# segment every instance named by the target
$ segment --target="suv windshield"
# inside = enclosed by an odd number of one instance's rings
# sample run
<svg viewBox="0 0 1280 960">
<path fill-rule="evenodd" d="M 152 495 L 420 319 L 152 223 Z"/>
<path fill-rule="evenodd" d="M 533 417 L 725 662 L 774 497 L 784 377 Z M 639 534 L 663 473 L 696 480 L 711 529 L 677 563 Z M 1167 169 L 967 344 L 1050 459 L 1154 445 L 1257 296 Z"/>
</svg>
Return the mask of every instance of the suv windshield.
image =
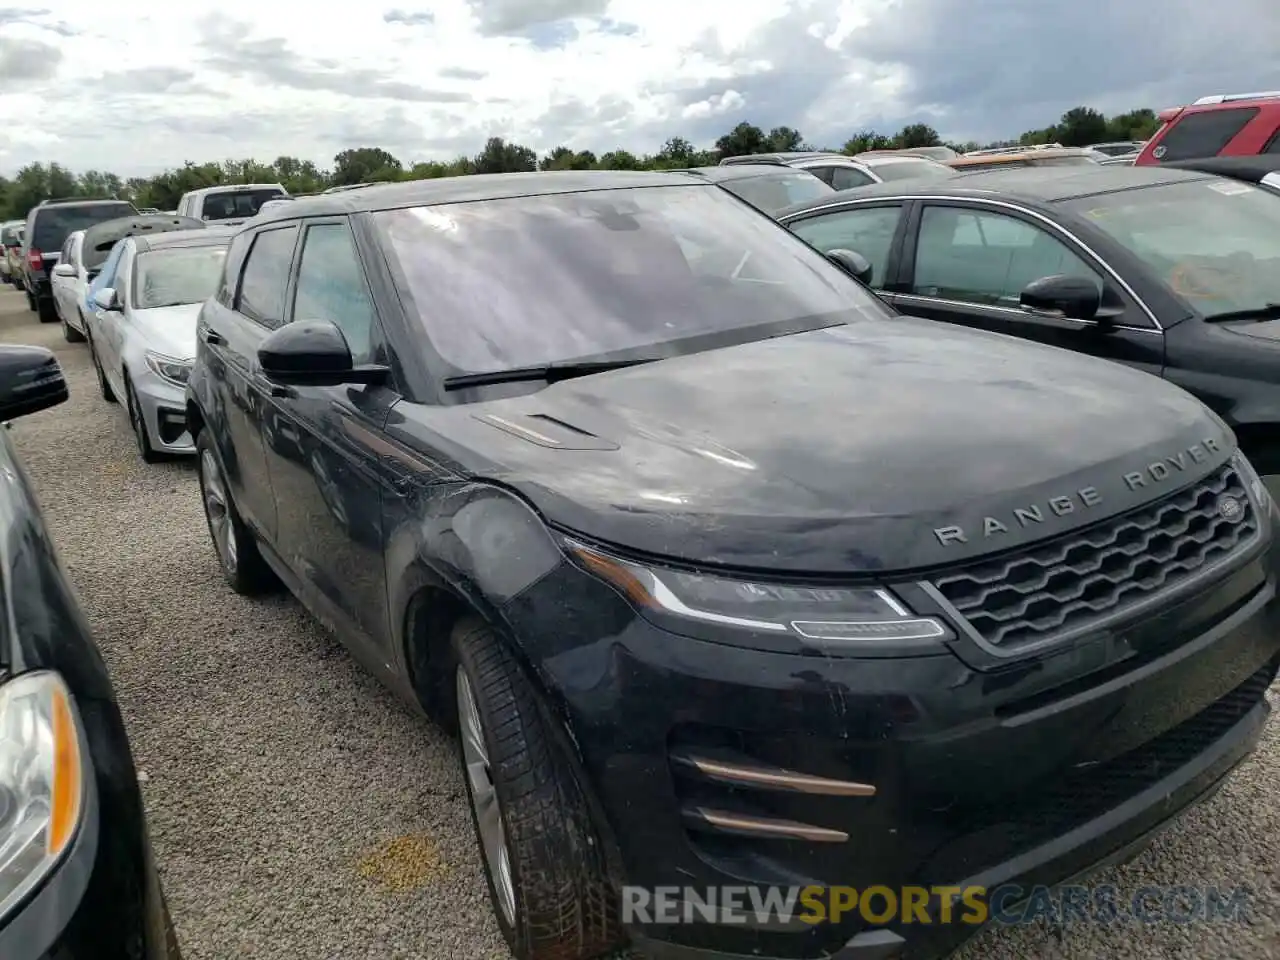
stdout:
<svg viewBox="0 0 1280 960">
<path fill-rule="evenodd" d="M 1065 201 L 1065 205 L 1086 218 L 1152 267 L 1177 294 L 1206 316 L 1266 308 L 1280 301 L 1280 196 L 1246 183 L 1216 179 L 1192 182 L 1172 183 Z"/>
<path fill-rule="evenodd" d="M 142 253 L 137 257 L 135 267 L 135 309 L 146 309 L 200 303 L 213 295 L 220 280 L 226 255 L 226 245 L 218 246 L 177 247 Z"/>
<path fill-rule="evenodd" d="M 36 208 L 34 229 L 30 244 L 31 248 L 47 252 L 55 252 L 59 250 L 69 234 L 97 223 L 137 213 L 135 208 L 127 202 L 49 205 Z"/>
<path fill-rule="evenodd" d="M 603 356 L 641 347 L 657 357 L 684 353 L 677 340 L 724 333 L 724 342 L 743 342 L 770 334 L 761 326 L 791 322 L 813 328 L 887 313 L 865 289 L 784 228 L 712 186 L 680 185 L 526 197 L 381 211 L 373 217 L 403 276 L 429 340 L 445 362 L 460 371 L 479 372 Z"/>
<path fill-rule="evenodd" d="M 785 207 L 834 193 L 834 189 L 817 177 L 807 172 L 781 172 L 742 179 L 725 181 L 722 185 L 729 191 L 762 211 L 772 214 Z"/>
<path fill-rule="evenodd" d="M 203 199 L 201 211 L 203 220 L 215 220 L 249 218 L 255 216 L 266 201 L 284 196 L 284 191 L 279 188 L 262 188 L 239 191 L 229 191 L 207 194 Z"/>
</svg>

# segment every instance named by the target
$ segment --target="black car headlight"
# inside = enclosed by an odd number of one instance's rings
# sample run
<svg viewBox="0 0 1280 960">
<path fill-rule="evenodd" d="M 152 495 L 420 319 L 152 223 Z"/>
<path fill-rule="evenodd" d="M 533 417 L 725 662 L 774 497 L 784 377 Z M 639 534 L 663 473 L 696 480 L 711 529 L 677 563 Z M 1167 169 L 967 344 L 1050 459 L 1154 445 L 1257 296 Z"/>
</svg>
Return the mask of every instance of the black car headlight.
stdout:
<svg viewBox="0 0 1280 960">
<path fill-rule="evenodd" d="M 791 636 L 801 645 L 824 649 L 843 648 L 855 654 L 860 643 L 878 645 L 942 640 L 952 634 L 938 619 L 914 615 L 889 589 L 876 586 L 819 586 L 740 580 L 702 572 L 690 572 L 641 564 L 604 553 L 577 541 L 567 540 L 565 545 L 578 565 L 614 586 L 637 607 L 667 616 L 721 627 Z"/>
<path fill-rule="evenodd" d="M 70 692 L 56 672 L 32 672 L 0 685 L 0 921 L 51 872 L 71 846 L 77 833 L 84 808 L 85 784 L 79 718 Z"/>
</svg>

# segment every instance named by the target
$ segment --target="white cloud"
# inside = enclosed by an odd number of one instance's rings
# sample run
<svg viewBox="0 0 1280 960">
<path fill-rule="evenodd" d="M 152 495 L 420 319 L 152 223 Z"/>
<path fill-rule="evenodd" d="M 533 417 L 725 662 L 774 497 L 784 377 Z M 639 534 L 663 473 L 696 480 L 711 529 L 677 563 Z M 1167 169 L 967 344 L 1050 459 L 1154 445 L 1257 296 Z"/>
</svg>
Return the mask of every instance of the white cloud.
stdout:
<svg viewBox="0 0 1280 960">
<path fill-rule="evenodd" d="M 868 125 L 888 132 L 921 119 L 956 137 L 1019 133 L 1024 117 L 984 111 L 983 97 L 962 86 L 955 61 L 970 62 L 963 30 L 918 30 L 949 3 L 977 38 L 1002 25 L 1023 29 L 1027 42 L 1001 41 L 1009 56 L 1060 63 L 1057 35 L 1042 29 L 1051 12 L 1008 14 L 988 0 L 984 16 L 969 15 L 958 0 L 383 0 L 334 8 L 319 4 L 275 4 L 254 0 L 134 0 L 117 10 L 93 0 L 33 0 L 21 10 L 0 8 L 0 128 L 5 148 L 0 173 L 34 160 L 57 161 L 74 169 L 105 168 L 127 175 L 152 173 L 188 161 L 295 155 L 328 167 L 335 152 L 353 146 L 382 146 L 408 162 L 476 153 L 488 136 L 501 136 L 544 152 L 561 143 L 602 152 L 619 147 L 646 153 L 676 134 L 706 146 L 741 120 L 798 127 L 809 141 L 835 144 Z M 1074 53 L 1069 71 L 1044 71 L 1057 86 L 1044 95 L 1018 89 L 1041 126 L 1081 100 L 1111 106 L 1136 93 L 1132 82 L 1105 87 L 1110 62 L 1090 63 L 1087 44 Z M 1205 57 L 1194 64 L 1216 90 L 1234 65 Z M 1246 10 L 1275 0 L 1219 0 L 1223 23 Z M 1094 18 L 1129 23 L 1138 11 L 1093 5 Z M 1173 98 L 1172 81 L 1159 75 L 1150 95 Z M 998 78 L 1004 68 L 989 60 L 968 70 Z M 1197 81 L 1180 68 L 1179 83 L 1195 94 Z M 949 98 L 936 88 L 958 75 Z M 1160 30 L 1178 30 L 1178 23 L 1156 17 Z M 1154 12 L 1156 0 L 1134 0 L 1134 6 Z M 1147 36 L 1139 48 L 1161 48 L 1158 37 Z"/>
</svg>

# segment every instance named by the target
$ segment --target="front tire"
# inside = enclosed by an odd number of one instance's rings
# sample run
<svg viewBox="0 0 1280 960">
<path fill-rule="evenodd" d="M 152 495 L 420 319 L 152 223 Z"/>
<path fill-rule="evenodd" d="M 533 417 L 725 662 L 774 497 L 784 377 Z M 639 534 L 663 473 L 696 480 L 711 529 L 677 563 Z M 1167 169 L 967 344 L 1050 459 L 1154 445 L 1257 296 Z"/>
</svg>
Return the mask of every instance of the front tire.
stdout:
<svg viewBox="0 0 1280 960">
<path fill-rule="evenodd" d="M 57 311 L 56 306 L 52 300 L 39 300 L 37 306 L 39 319 L 41 323 L 52 323 L 59 322 L 60 318 Z"/>
<path fill-rule="evenodd" d="M 196 443 L 200 491 L 209 530 L 224 578 L 235 592 L 247 596 L 261 594 L 275 587 L 277 579 L 261 556 L 255 536 L 240 517 L 232 500 L 221 462 L 208 429 L 203 429 L 197 434 Z"/>
<path fill-rule="evenodd" d="M 69 343 L 79 343 L 85 341 L 85 336 L 74 328 L 64 319 L 62 321 L 62 328 L 64 340 Z M 81 315 L 82 327 L 84 324 L 83 316 Z"/>
<path fill-rule="evenodd" d="M 131 428 L 140 457 L 147 463 L 157 463 L 163 459 L 162 454 L 153 448 L 147 428 L 143 412 L 132 383 L 127 378 L 125 382 L 127 393 L 126 402 Z"/>
<path fill-rule="evenodd" d="M 88 341 L 91 358 L 95 371 L 102 397 L 108 403 L 116 403 L 117 399 L 106 377 L 91 336 Z"/>
<path fill-rule="evenodd" d="M 464 619 L 452 631 L 461 762 L 489 891 L 500 927 L 516 960 L 590 960 L 617 950 L 624 940 L 614 897 L 606 877 L 602 852 L 579 784 L 556 746 L 536 693 L 513 656 L 489 626 L 479 619 Z"/>
</svg>

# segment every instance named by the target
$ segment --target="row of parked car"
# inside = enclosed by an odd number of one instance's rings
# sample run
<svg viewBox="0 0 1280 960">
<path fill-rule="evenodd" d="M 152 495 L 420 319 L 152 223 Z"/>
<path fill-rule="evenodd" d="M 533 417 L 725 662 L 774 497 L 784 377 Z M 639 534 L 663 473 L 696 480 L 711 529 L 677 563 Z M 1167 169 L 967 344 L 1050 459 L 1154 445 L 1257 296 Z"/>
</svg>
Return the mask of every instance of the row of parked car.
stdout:
<svg viewBox="0 0 1280 960">
<path fill-rule="evenodd" d="M 287 587 L 388 687 L 459 734 L 459 758 L 496 917 L 516 958 L 591 960 L 625 945 L 651 957 L 943 956 L 973 928 L 845 919 L 826 923 L 623 925 L 620 886 L 1049 884 L 1134 852 L 1182 810 L 1211 794 L 1259 742 L 1280 660 L 1277 506 L 1262 474 L 1280 474 L 1275 320 L 1280 319 L 1280 199 L 1261 173 L 1054 163 L 894 178 L 905 157 L 847 158 L 819 170 L 812 155 L 690 171 L 514 173 L 375 185 L 277 203 L 228 228 L 193 217 L 127 215 L 66 234 L 52 279 L 57 317 L 92 350 L 102 392 L 143 415 L 142 455 L 192 451 L 213 550 L 230 589 L 250 595 Z M 0 359 L 0 417 L 42 408 L 66 398 L 49 352 L 4 346 Z M 32 889 L 55 883 L 68 839 L 85 833 L 88 811 L 48 799 L 49 856 L 17 874 Z M 145 907 L 107 919 L 167 949 L 158 890 L 136 864 L 128 894 Z M 104 775 L 57 765 L 42 741 L 49 778 L 21 789 L 82 798 Z M 877 182 L 839 191 L 821 175 L 859 162 Z M 56 686 L 36 707 L 52 734 L 70 729 Z M 28 531 L 40 527 L 27 487 L 10 486 Z M 48 562 L 49 553 L 14 551 L 5 562 Z M 143 831 L 125 845 L 147 864 Z"/>
</svg>

